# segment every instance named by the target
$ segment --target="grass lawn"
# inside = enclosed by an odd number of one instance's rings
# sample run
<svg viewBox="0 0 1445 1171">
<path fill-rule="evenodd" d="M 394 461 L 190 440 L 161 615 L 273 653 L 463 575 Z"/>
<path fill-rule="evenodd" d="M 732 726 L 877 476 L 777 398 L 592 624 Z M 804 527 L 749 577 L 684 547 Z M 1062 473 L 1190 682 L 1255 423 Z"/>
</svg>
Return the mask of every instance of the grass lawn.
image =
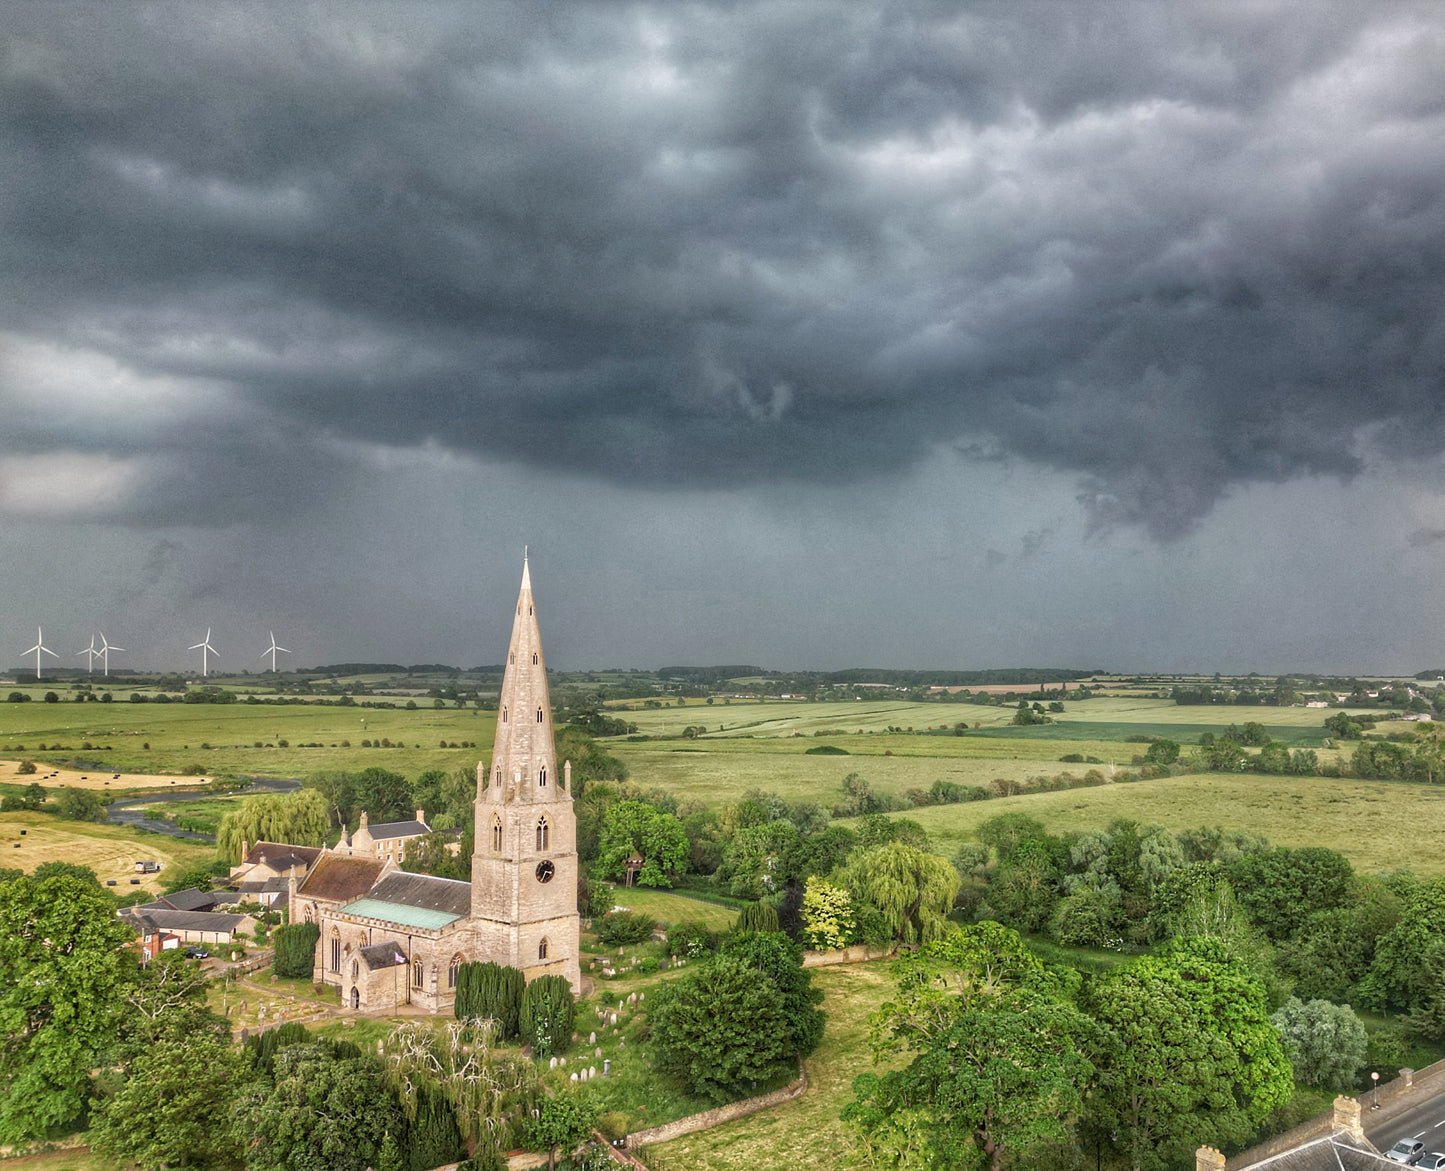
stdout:
<svg viewBox="0 0 1445 1171">
<path fill-rule="evenodd" d="M 115 1164 L 111 1160 L 91 1151 L 87 1146 L 63 1150 L 53 1151 L 15 1159 L 4 1159 L 3 1164 L 5 1171 L 115 1171 Z"/>
<path fill-rule="evenodd" d="M 1424 875 L 1445 872 L 1445 788 L 1406 783 L 1344 779 L 1270 777 L 1245 774 L 1209 774 L 1183 776 L 911 810 L 906 815 L 926 827 L 936 851 L 950 856 L 981 822 L 1006 812 L 1022 812 L 1038 818 L 1053 832 L 1104 828 L 1115 818 L 1128 818 L 1177 830 L 1212 824 L 1264 833 L 1275 845 L 1329 847 L 1343 852 L 1360 872 L 1374 873 L 1409 867 Z"/>
<path fill-rule="evenodd" d="M 814 970 L 815 985 L 826 993 L 822 1007 L 828 1017 L 821 1046 L 805 1063 L 810 1084 L 799 1100 L 645 1150 L 647 1164 L 661 1171 L 737 1171 L 761 1167 L 834 1168 L 843 1165 L 852 1143 L 838 1115 L 852 1097 L 852 1079 L 872 1068 L 867 1046 L 867 1019 L 895 989 L 885 961 Z"/>
<path fill-rule="evenodd" d="M 117 885 L 109 890 L 121 895 L 139 888 L 158 893 L 168 869 L 207 865 L 215 859 L 214 847 L 205 844 L 139 831 L 126 826 L 68 821 L 45 814 L 24 811 L 0 814 L 0 866 L 19 868 L 31 873 L 39 863 L 58 860 L 91 866 L 102 883 L 114 878 Z M 163 864 L 161 874 L 139 875 L 133 870 L 136 860 L 153 858 Z M 143 879 L 137 886 L 130 885 L 133 878 Z"/>
<path fill-rule="evenodd" d="M 614 904 L 652 915 L 657 921 L 670 925 L 687 921 L 699 922 L 714 932 L 730 930 L 738 914 L 728 907 L 665 890 L 615 887 L 613 895 Z"/>
</svg>

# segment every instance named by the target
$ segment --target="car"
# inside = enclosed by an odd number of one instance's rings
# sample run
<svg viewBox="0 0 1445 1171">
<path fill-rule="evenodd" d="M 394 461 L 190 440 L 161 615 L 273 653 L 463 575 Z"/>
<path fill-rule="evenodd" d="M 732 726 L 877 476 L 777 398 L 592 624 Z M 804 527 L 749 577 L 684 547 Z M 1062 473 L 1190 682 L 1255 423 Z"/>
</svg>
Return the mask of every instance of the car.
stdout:
<svg viewBox="0 0 1445 1171">
<path fill-rule="evenodd" d="M 1419 1164 L 1425 1153 L 1425 1148 L 1423 1143 L 1415 1139 L 1408 1138 L 1399 1140 L 1386 1154 L 1389 1160 L 1397 1163 L 1414 1166 Z"/>
<path fill-rule="evenodd" d="M 185 952 L 186 958 L 199 959 L 205 959 L 210 958 L 210 954 L 208 950 L 200 947 L 188 947 Z"/>
<path fill-rule="evenodd" d="M 1430 1152 L 1425 1155 L 1417 1165 L 1424 1171 L 1445 1171 L 1445 1154 L 1438 1152 Z"/>
</svg>

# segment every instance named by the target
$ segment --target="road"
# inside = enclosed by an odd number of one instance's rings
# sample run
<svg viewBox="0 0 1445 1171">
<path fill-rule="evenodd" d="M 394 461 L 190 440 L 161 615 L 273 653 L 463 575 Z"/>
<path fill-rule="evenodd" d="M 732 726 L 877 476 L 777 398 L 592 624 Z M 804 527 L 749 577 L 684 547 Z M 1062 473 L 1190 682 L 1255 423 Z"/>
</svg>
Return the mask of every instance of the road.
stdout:
<svg viewBox="0 0 1445 1171">
<path fill-rule="evenodd" d="M 1358 1096 L 1364 1108 L 1363 1121 L 1369 1141 L 1381 1152 L 1385 1152 L 1401 1138 L 1414 1138 L 1423 1142 L 1427 1150 L 1445 1152 L 1445 1093 L 1439 1094 L 1399 1112 L 1391 1112 L 1376 1126 L 1372 1124 L 1371 1098 L 1369 1092 L 1363 1092 Z M 1387 1114 L 1383 1108 L 1380 1114 Z"/>
</svg>

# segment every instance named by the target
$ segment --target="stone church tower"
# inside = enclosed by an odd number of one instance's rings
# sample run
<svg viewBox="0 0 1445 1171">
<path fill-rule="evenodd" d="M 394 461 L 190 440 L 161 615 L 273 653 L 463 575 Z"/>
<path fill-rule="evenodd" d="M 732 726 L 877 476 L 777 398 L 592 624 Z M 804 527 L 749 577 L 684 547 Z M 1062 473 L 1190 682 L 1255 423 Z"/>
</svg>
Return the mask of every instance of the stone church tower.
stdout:
<svg viewBox="0 0 1445 1171">
<path fill-rule="evenodd" d="M 519 968 L 531 979 L 541 975 L 564 975 L 576 993 L 580 991 L 576 829 L 570 782 L 570 761 L 561 774 L 557 767 L 551 708 L 529 570 L 525 560 L 500 697 L 492 765 L 479 764 L 471 890 L 471 923 L 479 953 L 494 962 Z"/>
</svg>

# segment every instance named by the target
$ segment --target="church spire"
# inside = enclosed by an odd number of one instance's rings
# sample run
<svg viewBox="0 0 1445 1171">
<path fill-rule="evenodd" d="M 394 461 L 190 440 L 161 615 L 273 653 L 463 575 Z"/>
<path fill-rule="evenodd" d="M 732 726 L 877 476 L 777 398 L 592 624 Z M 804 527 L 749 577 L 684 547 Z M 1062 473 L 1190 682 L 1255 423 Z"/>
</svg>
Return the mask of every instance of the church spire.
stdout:
<svg viewBox="0 0 1445 1171">
<path fill-rule="evenodd" d="M 563 797 L 556 763 L 552 715 L 528 562 L 524 552 L 524 565 L 500 696 L 498 718 L 489 787 L 501 786 L 503 800 L 554 801 Z"/>
</svg>

